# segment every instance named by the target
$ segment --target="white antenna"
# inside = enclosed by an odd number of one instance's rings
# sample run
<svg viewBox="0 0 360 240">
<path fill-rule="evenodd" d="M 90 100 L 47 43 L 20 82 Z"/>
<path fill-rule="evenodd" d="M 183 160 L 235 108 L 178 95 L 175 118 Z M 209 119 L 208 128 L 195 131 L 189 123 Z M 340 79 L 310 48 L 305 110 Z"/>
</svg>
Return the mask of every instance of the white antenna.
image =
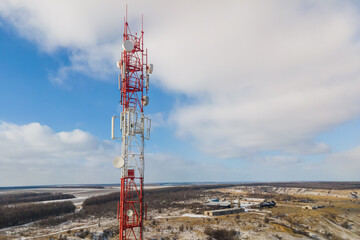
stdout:
<svg viewBox="0 0 360 240">
<path fill-rule="evenodd" d="M 124 159 L 120 156 L 118 156 L 114 158 L 113 162 L 113 166 L 116 168 L 122 168 L 124 165 Z"/>
<path fill-rule="evenodd" d="M 148 74 L 152 74 L 153 70 L 153 64 L 148 64 L 147 67 L 147 72 Z"/>
<path fill-rule="evenodd" d="M 122 44 L 122 48 L 127 52 L 131 52 L 134 48 L 134 45 L 132 41 L 128 40 L 127 40 Z"/>
<path fill-rule="evenodd" d="M 143 96 L 142 99 L 142 104 L 145 106 L 147 106 L 149 102 L 149 97 L 147 96 Z"/>
<path fill-rule="evenodd" d="M 128 217 L 134 216 L 133 215 L 133 211 L 132 210 L 128 210 L 126 213 Z"/>
</svg>

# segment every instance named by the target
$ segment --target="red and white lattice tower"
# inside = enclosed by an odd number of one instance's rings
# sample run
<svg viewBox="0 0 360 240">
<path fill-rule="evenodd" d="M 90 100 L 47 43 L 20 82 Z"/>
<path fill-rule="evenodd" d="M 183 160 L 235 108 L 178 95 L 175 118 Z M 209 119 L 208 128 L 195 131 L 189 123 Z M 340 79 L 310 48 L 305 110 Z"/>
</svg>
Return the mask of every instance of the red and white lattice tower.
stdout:
<svg viewBox="0 0 360 240">
<path fill-rule="evenodd" d="M 143 190 L 144 178 L 144 140 L 150 138 L 150 128 L 151 122 L 149 118 L 144 115 L 144 106 L 148 105 L 149 99 L 144 93 L 147 94 L 149 87 L 149 76 L 152 72 L 153 68 L 152 64 L 148 64 L 148 59 L 147 49 L 144 49 L 144 35 L 143 26 L 140 34 L 132 33 L 128 24 L 126 15 L 124 22 L 124 29 L 121 59 L 117 62 L 118 68 L 122 71 L 119 75 L 119 89 L 121 92 L 120 102 L 122 106 L 122 111 L 120 115 L 112 117 L 112 139 L 121 139 L 122 143 L 122 154 L 114 159 L 113 163 L 115 167 L 121 169 L 121 177 L 120 202 L 118 203 L 119 237 L 120 240 L 131 239 L 143 239 L 143 222 L 146 218 L 146 211 L 147 206 L 144 202 L 144 194 Z M 117 117 L 120 121 L 120 133 L 116 131 L 115 124 Z"/>
</svg>

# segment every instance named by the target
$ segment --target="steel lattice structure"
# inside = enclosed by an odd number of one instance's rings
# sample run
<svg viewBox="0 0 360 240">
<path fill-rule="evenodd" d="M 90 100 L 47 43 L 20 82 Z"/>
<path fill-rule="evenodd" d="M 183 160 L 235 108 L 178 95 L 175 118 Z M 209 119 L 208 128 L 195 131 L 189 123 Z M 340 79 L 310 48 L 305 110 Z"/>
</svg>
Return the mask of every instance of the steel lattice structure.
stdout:
<svg viewBox="0 0 360 240">
<path fill-rule="evenodd" d="M 118 204 L 119 236 L 119 240 L 130 239 L 143 239 L 143 222 L 146 218 L 146 210 L 147 206 L 144 202 L 143 194 L 144 174 L 144 140 L 150 138 L 150 128 L 151 122 L 149 118 L 144 115 L 144 108 L 148 103 L 148 98 L 146 95 L 149 88 L 149 76 L 152 72 L 152 65 L 148 63 L 148 59 L 147 49 L 144 49 L 144 33 L 142 24 L 141 34 L 132 34 L 128 23 L 127 14 L 124 20 L 123 49 L 120 59 L 117 64 L 122 73 L 119 76 L 119 89 L 121 92 L 120 102 L 122 106 L 122 113 L 118 116 L 113 116 L 112 121 L 112 139 L 121 139 L 122 143 L 122 155 L 114 159 L 114 166 L 121 169 L 121 181 L 120 200 Z M 115 121 L 118 117 L 120 120 L 120 133 L 121 137 L 116 137 Z"/>
</svg>

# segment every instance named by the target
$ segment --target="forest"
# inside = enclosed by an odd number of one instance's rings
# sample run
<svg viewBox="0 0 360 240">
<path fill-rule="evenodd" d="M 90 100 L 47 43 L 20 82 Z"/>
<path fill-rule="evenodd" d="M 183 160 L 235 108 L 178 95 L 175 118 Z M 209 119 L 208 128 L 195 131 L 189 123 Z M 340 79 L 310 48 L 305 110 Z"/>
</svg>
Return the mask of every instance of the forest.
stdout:
<svg viewBox="0 0 360 240">
<path fill-rule="evenodd" d="M 43 201 L 57 200 L 64 199 L 70 199 L 75 198 L 75 196 L 70 194 L 56 193 L 51 193 L 47 192 L 43 193 L 39 193 L 27 192 L 28 193 L 7 194 L 0 195 L 0 205 L 6 205 L 20 203 L 36 202 Z"/>
<path fill-rule="evenodd" d="M 66 202 L 46 203 L 41 203 L 23 204 L 8 206 L 0 206 L 0 228 L 8 227 L 13 226 L 24 224 L 52 216 L 58 216 L 62 214 L 69 213 L 74 213 L 76 206 L 70 201 L 64 201 Z"/>
</svg>

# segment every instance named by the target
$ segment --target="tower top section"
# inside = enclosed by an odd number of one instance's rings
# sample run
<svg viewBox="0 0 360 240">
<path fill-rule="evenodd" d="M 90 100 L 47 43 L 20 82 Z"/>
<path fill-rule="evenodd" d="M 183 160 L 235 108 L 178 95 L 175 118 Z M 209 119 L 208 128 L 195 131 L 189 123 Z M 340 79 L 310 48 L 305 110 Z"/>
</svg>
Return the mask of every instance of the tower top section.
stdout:
<svg viewBox="0 0 360 240">
<path fill-rule="evenodd" d="M 148 56 L 147 49 L 144 49 L 143 17 L 142 20 L 141 33 L 132 33 L 127 20 L 127 9 L 126 11 L 126 16 L 124 19 L 124 30 L 121 57 L 117 64 L 118 68 L 122 71 L 119 77 L 119 89 L 121 92 L 120 102 L 123 107 L 123 112 L 128 110 L 139 111 L 143 112 L 145 106 L 149 104 L 149 99 L 146 95 L 149 88 L 149 74 L 151 74 L 153 70 L 153 65 L 148 63 Z"/>
</svg>

